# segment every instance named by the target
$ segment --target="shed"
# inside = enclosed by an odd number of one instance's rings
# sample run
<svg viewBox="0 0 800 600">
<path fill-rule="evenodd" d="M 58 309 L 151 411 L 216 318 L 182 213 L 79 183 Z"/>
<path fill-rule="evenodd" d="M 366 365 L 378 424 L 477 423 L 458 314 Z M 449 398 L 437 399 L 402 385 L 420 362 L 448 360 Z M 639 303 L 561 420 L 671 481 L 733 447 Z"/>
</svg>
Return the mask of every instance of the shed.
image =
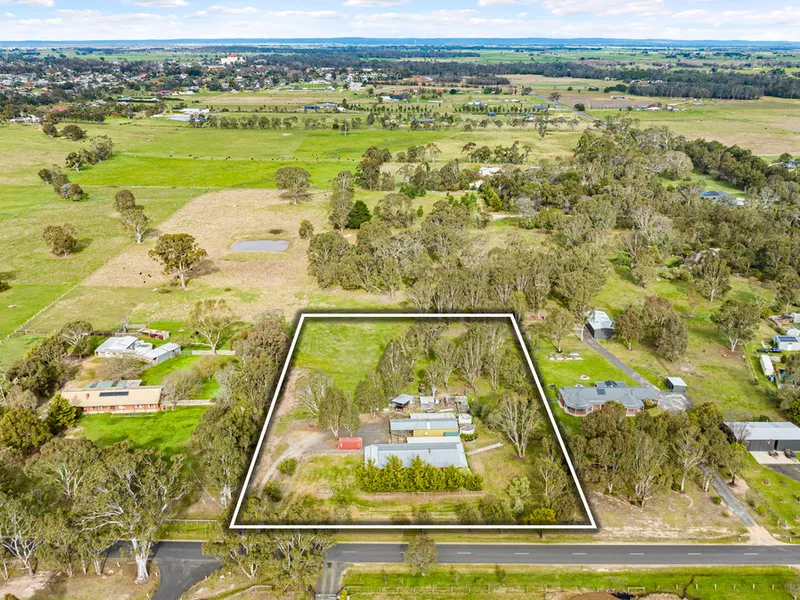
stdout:
<svg viewBox="0 0 800 600">
<path fill-rule="evenodd" d="M 435 400 L 434 396 L 420 396 L 419 398 L 420 404 L 420 408 L 424 410 L 430 410 L 434 409 L 435 405 Z"/>
<path fill-rule="evenodd" d="M 679 393 L 685 393 L 688 386 L 682 378 L 678 377 L 667 377 L 667 387 L 674 392 Z"/>
<path fill-rule="evenodd" d="M 790 422 L 726 422 L 725 425 L 735 437 L 740 437 L 749 451 L 758 451 L 765 452 L 774 450 L 781 451 L 788 449 L 795 451 L 800 451 L 800 428 Z"/>
<path fill-rule="evenodd" d="M 400 394 L 390 402 L 397 408 L 404 408 L 410 404 L 414 397 L 409 394 Z"/>
<path fill-rule="evenodd" d="M 612 320 L 605 311 L 599 310 L 594 310 L 588 314 L 587 328 L 594 339 L 606 340 L 612 338 L 614 334 L 614 326 Z"/>
<path fill-rule="evenodd" d="M 338 437 L 338 450 L 361 450 L 363 441 L 361 437 Z"/>
<path fill-rule="evenodd" d="M 763 372 L 765 376 L 769 378 L 773 378 L 775 373 L 773 362 L 769 356 L 765 354 L 761 354 L 759 358 L 760 364 Z"/>
<path fill-rule="evenodd" d="M 430 443 L 395 444 L 374 444 L 367 446 L 364 450 L 364 461 L 366 465 L 371 460 L 379 468 L 384 468 L 391 456 L 397 456 L 402 462 L 405 467 L 410 466 L 412 459 L 419 456 L 424 462 L 434 467 L 443 468 L 450 466 L 455 466 L 459 468 L 467 468 L 468 464 L 462 443 L 458 438 L 451 443 L 434 442 Z"/>
</svg>

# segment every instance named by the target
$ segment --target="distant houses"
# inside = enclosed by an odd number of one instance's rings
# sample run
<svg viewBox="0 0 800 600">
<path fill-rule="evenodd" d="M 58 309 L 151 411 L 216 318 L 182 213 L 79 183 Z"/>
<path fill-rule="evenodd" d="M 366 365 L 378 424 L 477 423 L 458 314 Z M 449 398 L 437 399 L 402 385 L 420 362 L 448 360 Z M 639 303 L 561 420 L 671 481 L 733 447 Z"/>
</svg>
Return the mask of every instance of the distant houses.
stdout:
<svg viewBox="0 0 800 600">
<path fill-rule="evenodd" d="M 181 346 L 175 343 L 169 342 L 156 347 L 151 343 L 142 341 L 134 336 L 122 336 L 118 337 L 110 337 L 97 347 L 95 354 L 99 357 L 111 358 L 134 357 L 152 364 L 158 364 L 173 357 L 181 354 Z"/>
<path fill-rule="evenodd" d="M 657 404 L 660 398 L 659 390 L 651 386 L 629 386 L 624 382 L 618 381 L 595 382 L 593 387 L 574 386 L 570 387 L 563 387 L 558 390 L 558 400 L 561 407 L 569 414 L 575 416 L 585 416 L 613 401 L 623 405 L 628 416 L 634 416 L 644 410 L 646 402 L 651 402 Z"/>
<path fill-rule="evenodd" d="M 74 406 L 80 408 L 87 414 L 96 413 L 124 413 L 157 412 L 161 407 L 162 386 L 141 386 L 141 380 L 120 380 L 118 381 L 95 381 L 79 389 L 69 389 L 60 393 Z"/>
</svg>

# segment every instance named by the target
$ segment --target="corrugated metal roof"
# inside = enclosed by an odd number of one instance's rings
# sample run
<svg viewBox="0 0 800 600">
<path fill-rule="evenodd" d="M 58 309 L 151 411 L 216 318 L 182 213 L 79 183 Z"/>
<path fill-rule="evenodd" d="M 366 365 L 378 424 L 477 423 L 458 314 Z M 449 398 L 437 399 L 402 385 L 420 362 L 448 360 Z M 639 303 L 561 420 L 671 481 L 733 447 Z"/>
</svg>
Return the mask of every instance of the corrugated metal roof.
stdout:
<svg viewBox="0 0 800 600">
<path fill-rule="evenodd" d="M 746 441 L 763 440 L 800 440 L 800 428 L 790 422 L 726 422 L 725 425 L 729 427 L 732 431 L 747 431 Z"/>
<path fill-rule="evenodd" d="M 458 423 L 455 417 L 448 419 L 424 419 L 420 418 L 416 419 L 394 419 L 390 420 L 390 432 L 406 431 L 429 430 L 458 430 Z"/>
<path fill-rule="evenodd" d="M 418 456 L 428 464 L 438 468 L 453 466 L 464 468 L 468 467 L 466 456 L 460 440 L 450 444 L 441 443 L 387 444 L 374 444 L 366 447 L 364 453 L 365 464 L 372 460 L 378 468 L 383 468 L 391 456 L 397 456 L 406 467 L 410 465 L 413 458 Z"/>
<path fill-rule="evenodd" d="M 644 407 L 644 402 L 648 400 L 655 400 L 659 398 L 659 391 L 652 387 L 637 387 L 633 386 L 619 387 L 568 387 L 560 388 L 559 392 L 568 407 L 577 410 L 585 410 L 594 405 L 606 403 L 612 401 L 623 404 L 628 409 L 640 409 Z"/>
</svg>

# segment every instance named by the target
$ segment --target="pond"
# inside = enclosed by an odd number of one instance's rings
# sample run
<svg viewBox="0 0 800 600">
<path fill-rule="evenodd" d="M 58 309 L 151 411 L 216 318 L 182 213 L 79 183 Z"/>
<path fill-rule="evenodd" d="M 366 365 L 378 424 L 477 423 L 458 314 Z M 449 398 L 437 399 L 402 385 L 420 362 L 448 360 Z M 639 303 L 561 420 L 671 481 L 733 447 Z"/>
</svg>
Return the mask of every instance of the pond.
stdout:
<svg viewBox="0 0 800 600">
<path fill-rule="evenodd" d="M 231 247 L 231 251 L 252 252 L 282 252 L 288 249 L 289 245 L 289 240 L 247 240 L 234 243 Z"/>
</svg>

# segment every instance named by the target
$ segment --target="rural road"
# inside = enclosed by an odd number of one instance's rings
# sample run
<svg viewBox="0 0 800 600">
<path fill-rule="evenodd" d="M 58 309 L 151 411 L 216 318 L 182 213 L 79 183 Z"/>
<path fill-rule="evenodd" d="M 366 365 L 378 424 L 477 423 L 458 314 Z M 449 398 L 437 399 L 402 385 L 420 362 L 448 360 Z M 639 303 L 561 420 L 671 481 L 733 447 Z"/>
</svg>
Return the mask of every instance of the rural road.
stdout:
<svg viewBox="0 0 800 600">
<path fill-rule="evenodd" d="M 800 545 L 756 546 L 732 545 L 682 545 L 634 544 L 616 545 L 592 544 L 438 544 L 438 561 L 444 564 L 589 565 L 800 565 Z M 152 600 L 179 600 L 182 593 L 209 575 L 220 566 L 217 560 L 202 555 L 200 542 L 161 542 L 154 548 L 153 559 L 161 572 L 160 585 Z M 401 563 L 406 545 L 398 543 L 338 543 L 328 552 L 317 590 L 320 597 L 338 592 L 341 575 L 348 563 Z"/>
</svg>

